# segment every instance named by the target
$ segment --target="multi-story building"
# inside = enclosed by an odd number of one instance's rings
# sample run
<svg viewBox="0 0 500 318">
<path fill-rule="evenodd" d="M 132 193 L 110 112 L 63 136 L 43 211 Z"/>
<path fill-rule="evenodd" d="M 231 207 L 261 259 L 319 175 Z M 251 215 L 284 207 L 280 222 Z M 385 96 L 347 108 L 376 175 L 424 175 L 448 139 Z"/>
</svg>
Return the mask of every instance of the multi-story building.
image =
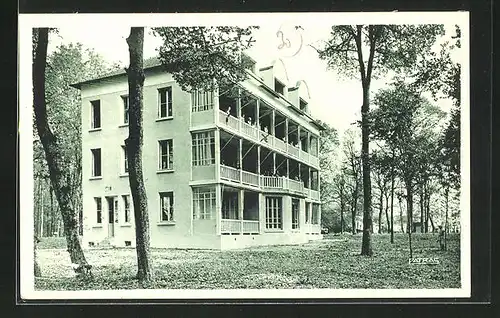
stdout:
<svg viewBox="0 0 500 318">
<path fill-rule="evenodd" d="M 248 79 L 238 85 L 237 95 L 221 91 L 188 93 L 182 90 L 170 74 L 163 71 L 158 61 L 153 59 L 145 63 L 143 126 L 143 174 L 148 201 L 151 247 L 162 247 L 230 249 L 258 245 L 303 243 L 320 237 L 319 150 L 319 133 L 322 128 L 311 118 L 308 107 L 309 94 L 306 82 L 300 81 L 294 85 L 289 85 L 284 65 L 280 60 L 257 71 L 255 63 L 248 70 Z M 82 178 L 84 225 L 83 246 L 111 245 L 118 246 L 135 246 L 135 238 L 133 204 L 130 193 L 126 155 L 124 142 L 128 135 L 128 82 L 125 72 L 118 73 L 72 85 L 81 90 L 82 104 Z"/>
</svg>

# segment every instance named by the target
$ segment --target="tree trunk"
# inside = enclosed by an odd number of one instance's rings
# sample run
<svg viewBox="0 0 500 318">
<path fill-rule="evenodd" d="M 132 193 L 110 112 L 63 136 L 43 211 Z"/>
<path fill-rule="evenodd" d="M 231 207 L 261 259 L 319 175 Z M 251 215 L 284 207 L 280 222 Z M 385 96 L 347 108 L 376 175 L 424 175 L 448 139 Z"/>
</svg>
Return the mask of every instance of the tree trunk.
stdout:
<svg viewBox="0 0 500 318">
<path fill-rule="evenodd" d="M 369 87 L 370 89 L 369 81 L 365 81 L 363 84 L 363 103 L 361 111 L 362 115 L 362 148 L 361 155 L 362 159 L 363 195 L 363 235 L 362 240 L 361 255 L 371 256 L 373 254 L 371 238 L 372 219 L 371 200 L 371 182 L 370 173 L 369 150 L 369 121 L 368 117 L 369 107 Z"/>
<path fill-rule="evenodd" d="M 425 206 L 424 191 L 423 186 L 422 184 L 419 195 L 420 197 L 420 232 L 423 233 L 424 233 L 424 216 Z"/>
<path fill-rule="evenodd" d="M 394 184 L 395 182 L 394 169 L 392 165 L 391 170 L 391 206 L 390 210 L 391 218 L 391 230 L 390 228 L 391 236 L 391 243 L 394 243 L 394 226 L 393 228 L 394 222 L 393 214 L 394 202 Z M 394 159 L 394 154 L 393 157 Z"/>
<path fill-rule="evenodd" d="M 448 218 L 449 200 L 449 186 L 447 185 L 445 189 L 445 223 L 444 230 L 445 228 L 444 235 L 444 246 L 445 252 L 447 249 L 447 245 L 448 227 Z"/>
<path fill-rule="evenodd" d="M 41 195 L 40 202 L 41 200 L 40 210 L 41 208 L 40 217 L 40 230 L 39 237 L 42 238 L 43 238 L 44 232 L 44 192 L 42 187 L 41 185 L 41 190 L 40 197 Z"/>
<path fill-rule="evenodd" d="M 40 237 L 41 211 L 41 203 L 40 205 L 41 197 L 41 192 L 42 188 L 41 185 L 41 181 L 37 178 L 35 176 L 34 181 L 34 191 L 35 189 L 34 198 L 34 232 L 37 237 Z"/>
<path fill-rule="evenodd" d="M 425 232 L 428 233 L 429 227 L 428 228 L 430 216 L 430 202 L 431 194 L 428 188 L 427 190 L 428 194 L 427 192 L 426 205 L 426 217 Z"/>
<path fill-rule="evenodd" d="M 77 218 L 70 194 L 70 182 L 63 155 L 57 138 L 52 132 L 48 122 L 45 95 L 45 75 L 48 40 L 48 28 L 33 29 L 37 32 L 38 37 L 33 64 L 33 101 L 36 126 L 46 157 L 51 185 L 55 193 L 57 199 L 64 224 L 64 232 L 66 235 L 67 249 L 70 255 L 71 263 L 79 265 L 75 267 L 76 271 L 86 275 L 88 271 L 83 272 L 81 269 L 88 269 L 89 267 L 78 239 L 78 225 Z"/>
<path fill-rule="evenodd" d="M 411 181 L 407 181 L 407 222 L 408 226 L 407 228 L 408 232 L 409 244 L 409 257 L 412 258 L 412 243 L 413 221 L 413 189 L 411 183 Z"/>
<path fill-rule="evenodd" d="M 351 217 L 352 229 L 352 234 L 356 234 L 356 209 L 355 207 L 351 207 Z M 357 204 L 356 202 L 355 204 Z"/>
<path fill-rule="evenodd" d="M 385 209 L 385 213 L 387 228 L 387 233 L 390 233 L 391 231 L 391 224 L 390 222 L 388 210 L 389 210 L 389 197 L 386 192 L 385 198 L 386 200 Z"/>
<path fill-rule="evenodd" d="M 382 224 L 381 219 L 382 221 L 383 205 L 383 198 L 381 193 L 379 203 L 378 225 L 378 234 L 381 234 L 382 232 Z"/>
<path fill-rule="evenodd" d="M 129 47 L 130 61 L 130 65 L 127 70 L 129 91 L 129 135 L 125 142 L 128 156 L 129 180 L 134 209 L 136 238 L 136 247 L 138 271 L 137 276 L 138 280 L 143 284 L 151 282 L 153 278 L 152 263 L 150 252 L 150 235 L 147 197 L 143 179 L 142 160 L 143 129 L 142 125 L 143 121 L 143 86 L 145 77 L 143 67 L 144 27 L 132 27 L 129 36 L 126 41 Z"/>
<path fill-rule="evenodd" d="M 404 227 L 403 216 L 403 212 L 402 199 L 400 198 L 398 198 L 399 205 L 400 217 L 400 222 L 401 232 L 404 233 L 405 233 Z"/>
<path fill-rule="evenodd" d="M 50 231 L 49 236 L 53 236 L 54 231 L 55 227 L 55 219 L 56 221 L 55 212 L 55 208 L 53 202 L 53 190 L 52 186 L 49 186 L 50 204 L 50 214 L 51 218 L 50 219 Z"/>
<path fill-rule="evenodd" d="M 431 215 L 429 215 L 429 219 L 431 224 L 432 230 L 433 233 L 435 230 L 435 226 L 432 219 Z"/>
<path fill-rule="evenodd" d="M 341 224 L 340 231 L 342 235 L 344 231 L 344 208 L 345 203 L 344 202 L 343 195 L 341 195 L 340 202 L 340 208 L 341 220 Z"/>
<path fill-rule="evenodd" d="M 363 100 L 361 108 L 362 144 L 361 150 L 362 168 L 363 196 L 363 233 L 361 251 L 361 255 L 371 256 L 373 253 L 371 239 L 372 218 L 371 199 L 372 201 L 371 188 L 371 182 L 369 150 L 369 137 L 370 133 L 369 126 L 369 95 L 371 78 L 375 51 L 375 39 L 373 26 L 368 25 L 369 55 L 366 67 L 363 55 L 363 38 L 362 40 L 363 29 L 363 25 L 356 25 L 356 29 L 353 33 L 355 41 L 363 94 Z"/>
<path fill-rule="evenodd" d="M 41 269 L 38 262 L 37 253 L 37 245 L 39 242 L 39 240 L 37 236 L 35 234 L 34 239 L 34 276 L 36 277 L 40 277 L 42 276 L 41 271 Z"/>
</svg>

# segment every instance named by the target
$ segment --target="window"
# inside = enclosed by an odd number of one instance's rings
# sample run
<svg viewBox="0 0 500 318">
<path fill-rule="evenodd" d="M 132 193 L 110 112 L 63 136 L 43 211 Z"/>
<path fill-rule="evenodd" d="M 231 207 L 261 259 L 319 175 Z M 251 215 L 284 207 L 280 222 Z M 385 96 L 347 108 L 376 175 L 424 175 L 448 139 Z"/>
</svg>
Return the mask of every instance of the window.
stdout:
<svg viewBox="0 0 500 318">
<path fill-rule="evenodd" d="M 95 177 L 99 177 L 102 175 L 101 172 L 101 149 L 99 148 L 97 149 L 93 149 L 91 150 L 92 154 L 92 176 Z"/>
<path fill-rule="evenodd" d="M 215 141 L 214 132 L 212 131 L 210 132 L 194 133 L 192 137 L 192 161 L 193 166 L 202 166 L 211 165 L 215 164 Z"/>
<path fill-rule="evenodd" d="M 169 222 L 174 221 L 174 207 L 173 192 L 161 192 L 160 194 L 159 192 L 160 200 L 160 212 L 161 210 L 160 221 L 163 222 Z"/>
<path fill-rule="evenodd" d="M 192 112 L 199 112 L 213 109 L 214 105 L 213 100 L 214 100 L 214 96 L 213 92 L 194 91 L 191 95 L 192 108 Z"/>
<path fill-rule="evenodd" d="M 282 229 L 282 198 L 274 197 L 266 197 L 266 229 Z"/>
<path fill-rule="evenodd" d="M 99 224 L 103 223 L 102 222 L 102 200 L 100 197 L 96 197 L 94 198 L 96 205 L 96 222 Z"/>
<path fill-rule="evenodd" d="M 125 174 L 129 173 L 128 172 L 128 157 L 127 153 L 126 148 L 125 146 L 121 146 L 122 148 L 122 156 L 123 160 L 122 167 L 122 172 Z"/>
<path fill-rule="evenodd" d="M 279 81 L 280 80 L 275 79 L 275 91 L 280 94 L 284 95 L 284 93 L 285 85 Z"/>
<path fill-rule="evenodd" d="M 129 195 L 124 195 L 122 196 L 124 207 L 124 223 L 130 223 L 130 206 Z"/>
<path fill-rule="evenodd" d="M 307 112 L 307 105 L 308 105 L 306 101 L 304 101 L 301 97 L 300 99 L 300 110 Z"/>
<path fill-rule="evenodd" d="M 292 229 L 298 229 L 299 227 L 299 210 L 300 212 L 299 204 L 299 200 L 297 199 L 292 199 Z"/>
<path fill-rule="evenodd" d="M 222 199 L 222 205 L 221 209 L 222 215 L 222 219 L 239 219 L 238 212 L 238 193 L 236 192 L 223 192 Z"/>
<path fill-rule="evenodd" d="M 193 219 L 213 219 L 216 209 L 216 197 L 215 188 L 193 188 Z"/>
<path fill-rule="evenodd" d="M 123 124 L 128 124 L 129 122 L 129 100 L 127 95 L 123 96 L 122 95 L 123 107 Z"/>
<path fill-rule="evenodd" d="M 313 203 L 312 206 L 312 218 L 311 223 L 314 224 L 319 224 L 319 204 L 315 203 Z"/>
<path fill-rule="evenodd" d="M 311 204 L 310 202 L 306 202 L 305 207 L 305 222 L 306 224 L 310 224 L 311 222 L 311 215 L 310 210 Z"/>
<path fill-rule="evenodd" d="M 172 105 L 172 89 L 171 87 L 168 87 L 164 88 L 158 89 L 159 101 L 159 118 L 169 118 L 173 116 Z"/>
<path fill-rule="evenodd" d="M 167 140 L 160 140 L 159 143 L 159 169 L 162 170 L 172 170 L 173 168 L 173 141 L 174 140 L 171 139 Z"/>
<path fill-rule="evenodd" d="M 101 128 L 101 117 L 100 100 L 94 100 L 96 101 L 91 101 L 91 129 L 96 129 Z"/>
</svg>

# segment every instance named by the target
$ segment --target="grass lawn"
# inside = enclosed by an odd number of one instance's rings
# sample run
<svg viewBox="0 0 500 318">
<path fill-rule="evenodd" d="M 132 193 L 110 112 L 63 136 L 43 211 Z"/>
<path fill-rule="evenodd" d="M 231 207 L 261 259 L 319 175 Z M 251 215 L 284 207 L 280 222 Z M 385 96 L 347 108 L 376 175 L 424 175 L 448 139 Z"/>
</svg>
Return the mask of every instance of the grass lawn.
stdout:
<svg viewBox="0 0 500 318">
<path fill-rule="evenodd" d="M 388 234 L 376 234 L 372 235 L 374 255 L 370 257 L 360 256 L 361 242 L 361 235 L 329 235 L 322 240 L 300 245 L 286 246 L 258 247 L 242 250 L 226 251 L 165 249 L 152 249 L 152 255 L 156 279 L 151 288 L 177 289 L 213 289 L 308 288 L 460 288 L 460 243 L 458 234 L 451 234 L 447 252 L 439 252 L 436 234 L 416 234 L 412 236 L 414 257 L 437 257 L 441 263 L 436 265 L 408 264 L 408 237 L 404 234 L 395 234 L 395 243 L 391 244 Z M 35 279 L 35 290 L 132 289 L 141 288 L 134 277 L 136 272 L 136 257 L 135 248 L 95 249 L 86 251 L 87 260 L 93 267 L 94 280 L 90 281 L 81 281 L 75 277 L 70 266 L 69 256 L 65 248 L 59 244 L 40 243 L 38 255 L 43 277 Z M 49 248 L 56 245 L 60 248 Z"/>
</svg>

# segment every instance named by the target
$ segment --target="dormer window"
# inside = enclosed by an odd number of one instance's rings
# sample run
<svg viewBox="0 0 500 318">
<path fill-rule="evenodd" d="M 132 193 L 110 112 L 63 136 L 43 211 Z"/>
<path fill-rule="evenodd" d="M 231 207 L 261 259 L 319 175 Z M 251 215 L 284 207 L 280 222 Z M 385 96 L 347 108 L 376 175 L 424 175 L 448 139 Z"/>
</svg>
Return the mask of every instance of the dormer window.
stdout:
<svg viewBox="0 0 500 318">
<path fill-rule="evenodd" d="M 305 111 L 303 112 L 307 112 L 307 109 L 308 103 L 301 98 L 300 99 L 300 110 Z"/>
<path fill-rule="evenodd" d="M 284 95 L 284 93 L 285 85 L 281 82 L 279 80 L 275 79 L 275 91 L 280 94 L 283 95 Z"/>
</svg>

